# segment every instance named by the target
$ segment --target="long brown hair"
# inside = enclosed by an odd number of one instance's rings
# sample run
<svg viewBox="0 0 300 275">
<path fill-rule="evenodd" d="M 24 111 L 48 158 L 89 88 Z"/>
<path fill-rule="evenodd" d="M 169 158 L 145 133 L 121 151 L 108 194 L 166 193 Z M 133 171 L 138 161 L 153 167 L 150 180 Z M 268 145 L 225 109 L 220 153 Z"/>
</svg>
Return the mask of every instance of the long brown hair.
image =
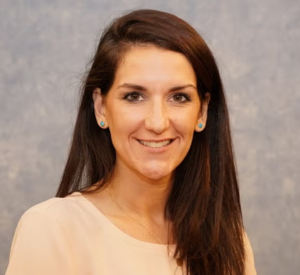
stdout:
<svg viewBox="0 0 300 275">
<path fill-rule="evenodd" d="M 201 36 L 188 23 L 169 13 L 153 10 L 136 10 L 118 18 L 104 31 L 89 70 L 84 80 L 80 105 L 68 159 L 57 194 L 58 197 L 63 197 L 75 191 L 80 191 L 100 181 L 102 188 L 109 180 L 112 174 L 116 158 L 115 150 L 112 144 L 109 129 L 103 130 L 97 124 L 94 112 L 92 95 L 95 88 L 100 87 L 103 95 L 107 94 L 114 80 L 116 70 L 125 53 L 131 46 L 144 44 L 152 44 L 162 48 L 184 54 L 191 63 L 196 74 L 198 91 L 200 99 L 204 98 L 205 93 L 210 93 L 210 101 L 208 109 L 208 118 L 206 128 L 200 133 L 195 132 L 190 150 L 181 164 L 176 168 L 173 186 L 165 208 L 165 215 L 173 222 L 173 233 L 177 243 L 176 257 L 186 264 L 188 273 L 192 275 L 206 274 L 213 275 L 244 275 L 244 259 L 243 226 L 238 184 L 237 180 L 233 154 L 228 111 L 220 75 L 213 55 Z"/>
</svg>

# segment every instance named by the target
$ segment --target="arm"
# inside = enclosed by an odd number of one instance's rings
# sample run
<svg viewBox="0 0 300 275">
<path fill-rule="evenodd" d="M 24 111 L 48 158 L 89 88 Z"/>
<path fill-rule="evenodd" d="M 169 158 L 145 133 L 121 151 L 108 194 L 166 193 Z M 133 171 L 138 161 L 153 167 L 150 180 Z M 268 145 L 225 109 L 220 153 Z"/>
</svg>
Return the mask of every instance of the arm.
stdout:
<svg viewBox="0 0 300 275">
<path fill-rule="evenodd" d="M 255 267 L 253 251 L 251 246 L 250 241 L 245 231 L 244 236 L 245 254 L 245 275 L 257 275 Z"/>
<path fill-rule="evenodd" d="M 27 211 L 22 217 L 16 230 L 11 249 L 9 264 L 5 275 L 41 275 L 39 274 L 47 275 L 74 274 L 71 269 L 71 256 L 68 249 L 70 246 L 61 226 L 50 214 L 37 208 L 35 208 Z"/>
</svg>

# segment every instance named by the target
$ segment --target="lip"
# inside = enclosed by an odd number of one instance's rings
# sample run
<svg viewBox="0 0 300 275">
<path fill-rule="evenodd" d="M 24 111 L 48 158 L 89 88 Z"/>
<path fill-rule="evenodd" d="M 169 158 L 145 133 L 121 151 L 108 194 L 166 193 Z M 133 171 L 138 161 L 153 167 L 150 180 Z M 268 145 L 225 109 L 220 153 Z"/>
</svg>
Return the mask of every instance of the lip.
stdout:
<svg viewBox="0 0 300 275">
<path fill-rule="evenodd" d="M 143 148 L 149 152 L 154 152 L 158 153 L 159 152 L 163 152 L 167 150 L 172 146 L 173 146 L 175 139 L 176 138 L 165 138 L 167 139 L 153 140 L 137 139 L 136 138 L 137 143 L 141 145 L 142 147 Z M 139 140 L 145 141 L 148 142 L 160 142 L 168 140 L 172 140 L 170 141 L 172 142 L 167 145 L 166 146 L 157 148 L 149 147 L 140 143 Z"/>
<path fill-rule="evenodd" d="M 138 141 L 153 142 L 161 142 L 169 140 L 171 140 L 171 144 L 174 140 L 174 138 L 164 138 L 166 139 L 153 140 L 141 139 L 137 139 Z"/>
</svg>

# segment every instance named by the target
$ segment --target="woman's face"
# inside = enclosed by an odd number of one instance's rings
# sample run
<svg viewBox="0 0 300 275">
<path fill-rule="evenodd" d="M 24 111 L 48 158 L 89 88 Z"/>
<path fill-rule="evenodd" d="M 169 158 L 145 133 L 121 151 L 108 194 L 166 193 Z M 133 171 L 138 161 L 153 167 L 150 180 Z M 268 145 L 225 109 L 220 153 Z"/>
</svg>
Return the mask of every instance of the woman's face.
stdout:
<svg viewBox="0 0 300 275">
<path fill-rule="evenodd" d="M 191 65 L 184 55 L 179 53 L 165 50 L 154 46 L 147 46 L 133 47 L 126 54 L 116 72 L 114 83 L 106 96 L 101 96 L 101 89 L 96 89 L 93 95 L 97 120 L 101 128 L 109 128 L 117 159 L 116 163 L 117 169 L 127 169 L 151 179 L 162 179 L 171 176 L 173 171 L 184 159 L 190 147 L 193 137 L 194 131 L 200 131 L 205 127 L 206 118 L 207 102 L 203 102 L 200 110 L 200 101 L 197 91 L 195 74 Z M 101 127 L 101 120 L 106 124 Z M 202 122 L 202 129 L 197 125 Z"/>
</svg>

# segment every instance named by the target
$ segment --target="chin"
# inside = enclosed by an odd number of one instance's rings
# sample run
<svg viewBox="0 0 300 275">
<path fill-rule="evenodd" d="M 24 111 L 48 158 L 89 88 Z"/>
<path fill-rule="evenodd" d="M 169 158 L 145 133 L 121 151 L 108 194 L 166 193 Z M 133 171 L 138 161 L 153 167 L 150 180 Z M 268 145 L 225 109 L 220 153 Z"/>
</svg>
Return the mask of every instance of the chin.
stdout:
<svg viewBox="0 0 300 275">
<path fill-rule="evenodd" d="M 159 180 L 170 176 L 174 170 L 168 169 L 162 169 L 161 166 L 158 170 L 157 168 L 143 169 L 141 172 L 141 174 L 146 177 L 153 180 Z"/>
<path fill-rule="evenodd" d="M 149 175 L 143 175 L 152 180 L 160 180 L 166 177 L 167 176 L 169 176 L 165 174 L 161 175 L 155 174 L 151 174 Z"/>
</svg>

